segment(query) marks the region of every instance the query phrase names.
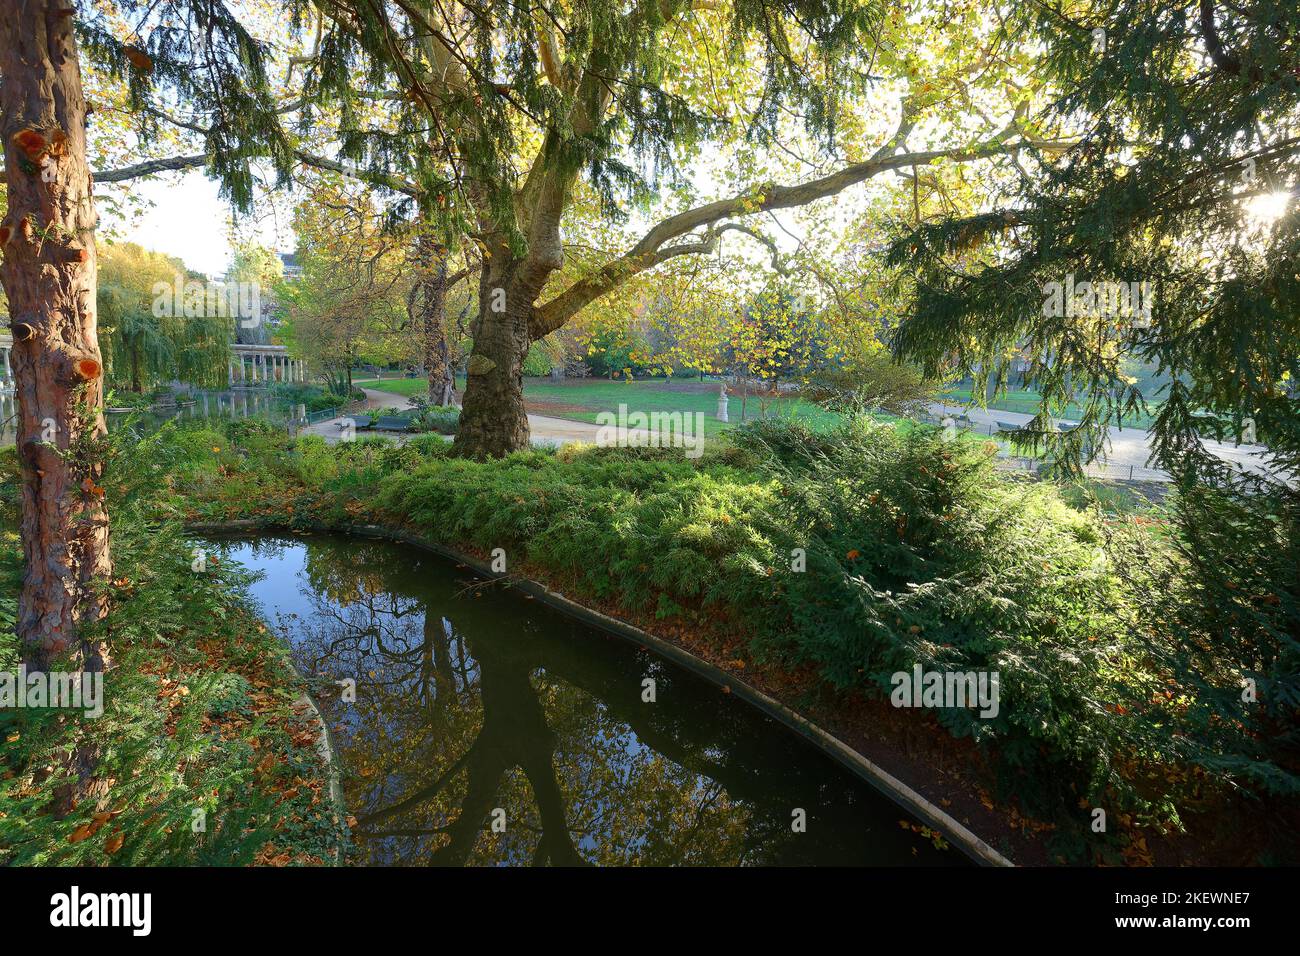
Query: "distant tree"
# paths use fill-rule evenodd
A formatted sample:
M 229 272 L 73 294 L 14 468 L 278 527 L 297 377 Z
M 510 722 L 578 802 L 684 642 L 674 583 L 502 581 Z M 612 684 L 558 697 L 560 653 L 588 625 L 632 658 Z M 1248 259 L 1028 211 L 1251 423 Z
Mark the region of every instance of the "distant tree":
M 914 416 L 925 412 L 928 405 L 938 397 L 939 384 L 932 380 L 927 380 L 919 369 L 912 365 L 895 361 L 886 349 L 881 348 L 840 361 L 810 374 L 805 394 L 818 404 L 851 417 L 875 411 L 880 411 L 899 416 Z
M 225 382 L 233 320 L 227 317 L 202 314 L 188 316 L 181 310 L 155 310 L 159 286 L 175 290 L 178 277 L 185 282 L 199 278 L 178 259 L 148 251 L 133 243 L 109 245 L 100 251 L 97 295 L 102 339 L 110 382 L 124 382 L 136 393 L 157 382 L 175 379 L 201 386 L 217 387 Z
M 336 190 L 328 196 L 319 191 L 297 208 L 294 220 L 300 276 L 278 283 L 274 290 L 287 315 L 281 332 L 285 342 L 327 378 L 331 388 L 342 395 L 352 392 L 352 369 L 359 361 L 410 361 L 416 354 L 420 339 L 402 334 L 410 317 L 407 308 L 412 277 L 406 266 L 405 237 L 383 231 L 372 217 L 361 213 L 346 193 Z
M 283 275 L 283 263 L 278 254 L 272 250 L 252 242 L 241 242 L 235 246 L 230 264 L 225 277 L 227 283 L 254 284 L 258 290 L 261 312 L 254 323 L 242 321 L 235 324 L 237 341 L 243 344 L 266 344 L 271 341 L 272 333 L 269 322 L 275 313 L 274 288 Z
M 984 47 L 987 19 L 975 5 L 921 12 L 859 2 L 735 0 L 719 3 L 666 2 L 590 3 L 530 12 L 508 2 L 381 5 L 343 0 L 321 6 L 329 36 L 306 67 L 307 92 L 355 113 L 377 97 L 392 105 L 403 137 L 356 127 L 344 145 L 358 156 L 409 156 L 434 146 L 456 160 L 442 215 L 479 244 L 484 257 L 457 451 L 471 456 L 499 456 L 528 446 L 528 426 L 522 394 L 522 364 L 532 342 L 561 329 L 586 307 L 643 273 L 682 257 L 713 254 L 736 219 L 805 206 L 872 179 L 941 162 L 972 162 L 1017 148 L 1016 101 L 1031 95 L 1032 81 L 1017 88 L 998 83 L 1004 70 L 1022 65 Z M 853 95 L 879 80 L 881 88 L 901 89 L 898 123 L 825 164 L 813 163 L 810 178 L 784 183 L 760 164 L 747 163 L 729 195 L 695 204 L 683 177 L 674 180 L 678 200 L 636 242 L 570 276 L 563 225 L 587 187 L 609 214 L 623 196 L 644 207 L 660 174 L 669 174 L 710 140 L 748 147 L 745 138 L 771 146 L 796 116 L 811 148 L 829 145 Z M 953 124 L 929 149 L 908 148 L 914 130 L 941 127 L 950 103 L 970 98 L 977 87 L 989 122 Z M 938 21 L 959 33 L 918 56 L 909 45 L 930 43 Z M 385 89 L 358 89 L 353 80 L 359 71 Z

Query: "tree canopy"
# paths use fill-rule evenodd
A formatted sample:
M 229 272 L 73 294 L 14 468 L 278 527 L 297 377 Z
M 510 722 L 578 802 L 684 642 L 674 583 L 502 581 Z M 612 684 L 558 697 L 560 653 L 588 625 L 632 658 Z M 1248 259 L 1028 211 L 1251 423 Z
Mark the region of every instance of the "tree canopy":
M 1287 469 L 1300 462 L 1300 398 L 1294 389 L 1300 356 L 1300 221 L 1294 214 L 1300 140 L 1292 131 L 1300 105 L 1300 11 L 1293 3 L 1265 1 L 1242 4 L 1125 0 L 1066 11 L 1047 5 L 1015 5 L 1003 29 L 1042 37 L 1049 53 L 1040 61 L 1053 93 L 1042 121 L 1069 133 L 1066 150 L 1028 150 L 1025 163 L 974 212 L 897 225 L 889 260 L 896 266 L 916 265 L 916 304 L 897 341 L 900 354 L 918 359 L 934 370 L 949 364 L 1005 387 L 1008 355 L 1024 348 L 1033 360 L 1026 376 L 1042 390 L 1043 410 L 1031 428 L 1070 460 L 1089 444 L 1101 451 L 1104 426 L 1152 400 L 1126 371 L 1125 360 L 1137 356 L 1171 379 L 1154 423 L 1156 461 L 1184 477 L 1231 478 L 1228 467 L 1204 447 L 1206 411 L 1232 424 L 1216 437 L 1255 433 Z M 1058 437 L 1047 419 L 1080 392 L 1086 395 L 1081 429 Z

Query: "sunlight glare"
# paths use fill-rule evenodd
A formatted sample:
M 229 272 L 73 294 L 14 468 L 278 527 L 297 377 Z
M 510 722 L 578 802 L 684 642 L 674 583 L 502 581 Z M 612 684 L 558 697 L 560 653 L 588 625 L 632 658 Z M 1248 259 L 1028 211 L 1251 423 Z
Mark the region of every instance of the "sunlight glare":
M 1292 196 L 1287 190 L 1263 194 L 1253 197 L 1245 203 L 1245 211 L 1247 219 L 1254 225 L 1265 227 L 1271 226 L 1287 212 Z

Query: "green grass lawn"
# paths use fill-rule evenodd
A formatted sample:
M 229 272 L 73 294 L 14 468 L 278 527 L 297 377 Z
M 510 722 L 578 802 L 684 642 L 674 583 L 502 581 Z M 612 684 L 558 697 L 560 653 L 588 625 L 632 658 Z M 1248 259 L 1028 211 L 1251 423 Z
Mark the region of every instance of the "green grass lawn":
M 378 380 L 374 379 L 354 380 L 353 385 L 357 387 L 369 388 L 374 390 L 387 392 L 406 397 L 427 393 L 428 384 L 425 378 L 417 377 L 415 378 L 398 378 Z
M 702 388 L 690 381 L 657 379 L 627 382 L 598 379 L 575 379 L 557 383 L 546 379 L 525 379 L 525 399 L 531 413 L 596 424 L 600 412 L 617 412 L 620 404 L 626 404 L 629 413 L 676 412 L 703 412 L 706 437 L 741 423 L 742 400 L 738 394 L 730 394 L 728 423 L 717 421 L 717 384 L 709 384 Z M 766 417 L 799 417 L 818 429 L 832 427 L 841 417 L 802 399 L 784 397 L 767 402 Z M 389 380 L 356 380 L 355 385 L 402 396 L 420 394 L 426 386 L 424 379 L 393 379 Z M 746 403 L 745 420 L 756 420 L 761 413 L 759 400 L 751 396 Z
M 626 404 L 630 412 L 703 412 L 705 416 L 705 435 L 711 435 L 741 422 L 741 397 L 737 394 L 730 394 L 729 424 L 716 420 L 717 386 L 711 383 L 704 389 L 692 390 L 687 387 L 697 384 L 684 379 L 666 380 L 611 381 L 604 379 L 579 379 L 554 382 L 547 379 L 525 379 L 525 398 L 531 413 L 593 423 L 600 412 L 617 412 L 619 404 Z M 768 402 L 765 417 L 796 417 L 806 420 L 817 429 L 828 428 L 840 420 L 839 416 L 802 399 L 784 397 Z M 354 385 L 405 397 L 423 394 L 428 386 L 424 378 L 356 379 Z M 1012 389 L 995 401 L 990 409 L 1033 414 L 1038 410 L 1039 393 L 1026 389 Z M 944 401 L 966 405 L 971 399 L 970 387 L 950 389 L 941 396 Z M 1124 426 L 1147 429 L 1153 417 L 1147 414 L 1125 416 Z M 761 415 L 759 401 L 751 396 L 747 404 L 746 419 L 755 419 Z M 1075 403 L 1070 403 L 1059 417 L 1078 419 L 1083 410 Z M 458 382 L 458 388 L 464 388 L 463 379 Z

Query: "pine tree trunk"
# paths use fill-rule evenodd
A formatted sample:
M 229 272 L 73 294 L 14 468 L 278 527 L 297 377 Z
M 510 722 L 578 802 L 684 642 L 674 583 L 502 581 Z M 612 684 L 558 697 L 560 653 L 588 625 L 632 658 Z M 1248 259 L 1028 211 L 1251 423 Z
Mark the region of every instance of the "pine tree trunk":
M 95 594 L 94 584 L 111 574 L 108 520 L 100 486 L 103 464 L 97 445 L 106 433 L 102 411 L 102 360 L 96 335 L 94 209 L 85 151 L 85 109 L 70 4 L 65 0 L 7 0 L 0 28 L 0 106 L 8 192 L 8 213 L 0 227 L 3 262 L 0 275 L 7 296 L 14 336 L 13 366 L 20 409 L 17 440 L 21 474 L 21 534 L 26 562 L 17 627 L 28 667 L 44 670 L 65 650 L 72 653 L 86 670 L 100 670 L 107 661 L 107 650 L 77 637 L 81 626 L 104 615 L 105 601 Z
M 479 313 L 473 324 L 473 346 L 467 369 L 467 380 L 455 443 L 456 454 L 476 458 L 500 457 L 528 448 L 530 435 L 523 394 L 523 363 L 529 348 L 528 320 L 536 291 L 517 288 L 509 280 L 517 264 L 494 255 L 490 270 L 485 262 L 480 281 Z

